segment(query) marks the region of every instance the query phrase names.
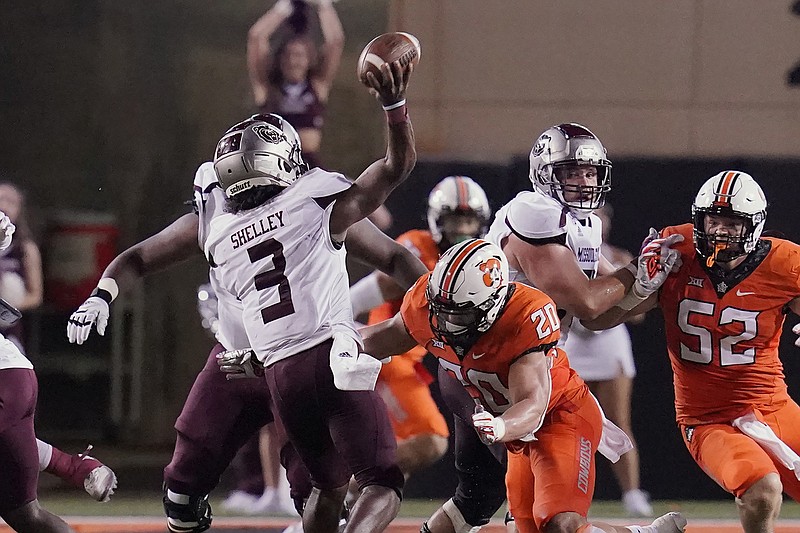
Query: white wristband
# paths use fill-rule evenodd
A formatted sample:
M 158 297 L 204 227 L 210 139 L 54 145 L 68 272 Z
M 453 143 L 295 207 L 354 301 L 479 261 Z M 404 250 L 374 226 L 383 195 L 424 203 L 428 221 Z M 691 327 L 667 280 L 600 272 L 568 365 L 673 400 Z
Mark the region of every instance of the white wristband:
M 118 296 L 119 290 L 117 282 L 112 278 L 102 278 L 98 281 L 97 288 L 107 291 L 110 294 L 112 302 Z
M 499 442 L 506 434 L 506 427 L 504 419 L 501 417 L 496 417 L 494 420 L 494 438 L 495 442 Z
M 644 297 L 638 295 L 635 289 L 635 283 L 634 286 L 627 292 L 623 298 L 616 306 L 626 311 L 629 311 L 636 307 L 647 299 L 650 295 L 642 296 Z
M 399 108 L 405 105 L 407 100 L 403 99 L 393 104 L 382 106 L 384 111 L 388 111 Z
M 384 300 L 378 281 L 378 274 L 374 272 L 360 280 L 350 287 L 351 304 L 353 308 L 353 315 L 358 316 L 382 304 Z

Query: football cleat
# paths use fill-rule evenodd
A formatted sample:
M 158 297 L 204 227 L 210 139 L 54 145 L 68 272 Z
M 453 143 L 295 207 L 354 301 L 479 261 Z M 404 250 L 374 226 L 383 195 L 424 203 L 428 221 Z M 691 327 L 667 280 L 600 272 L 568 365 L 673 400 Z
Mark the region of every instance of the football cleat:
M 650 526 L 657 533 L 683 533 L 687 524 L 687 520 L 683 517 L 681 513 L 675 512 L 671 512 L 655 519 Z

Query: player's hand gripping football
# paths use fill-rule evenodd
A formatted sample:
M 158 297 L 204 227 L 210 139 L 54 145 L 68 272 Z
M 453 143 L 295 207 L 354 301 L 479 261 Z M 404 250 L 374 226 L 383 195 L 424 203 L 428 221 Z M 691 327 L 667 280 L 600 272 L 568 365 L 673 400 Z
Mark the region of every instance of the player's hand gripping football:
M 792 332 L 798 336 L 794 343 L 796 346 L 800 347 L 800 323 L 798 324 L 797 324 L 793 327 Z
M 4 213 L 0 211 L 0 232 L 2 232 L 2 236 L 0 236 L 0 250 L 4 250 L 10 246 L 12 241 L 13 235 L 16 229 L 15 225 L 11 221 L 9 217 Z
M 477 431 L 482 442 L 487 445 L 490 445 L 500 441 L 506 432 L 505 423 L 502 418 L 494 416 L 479 405 L 476 405 L 474 413 L 472 417 L 473 425 Z
M 380 101 L 384 108 L 393 106 L 404 100 L 410 77 L 414 67 L 412 61 L 402 67 L 400 60 L 389 63 L 383 63 L 380 68 L 381 70 L 380 80 L 370 72 L 367 72 L 365 76 L 370 92 Z
M 669 274 L 677 270 L 681 264 L 680 252 L 671 248 L 676 244 L 684 240 L 683 235 L 675 234 L 665 237 L 660 237 L 657 229 L 651 228 L 649 234 L 644 241 L 639 255 L 635 261 L 636 269 L 634 273 L 635 281 L 632 289 L 638 298 L 645 299 L 658 290 L 664 282 Z
M 226 374 L 226 379 L 230 380 L 248 378 L 261 378 L 264 374 L 264 369 L 260 362 L 256 359 L 252 349 L 242 349 L 238 350 L 231 350 L 222 352 L 216 355 L 216 361 L 221 371 Z
M 97 333 L 103 337 L 107 326 L 109 315 L 109 304 L 104 300 L 97 296 L 90 296 L 70 317 L 67 324 L 67 337 L 71 343 L 83 344 L 89 336 L 93 325 L 96 326 Z

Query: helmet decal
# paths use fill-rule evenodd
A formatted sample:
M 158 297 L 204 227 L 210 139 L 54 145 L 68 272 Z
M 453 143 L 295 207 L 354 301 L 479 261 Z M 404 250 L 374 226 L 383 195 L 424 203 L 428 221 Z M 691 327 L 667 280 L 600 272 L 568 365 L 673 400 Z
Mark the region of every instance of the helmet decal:
M 493 257 L 480 265 L 479 269 L 484 272 L 483 279 L 484 284 L 488 287 L 498 287 L 503 281 L 503 276 L 501 270 L 501 265 L 498 259 Z
M 252 127 L 253 131 L 256 135 L 262 139 L 267 142 L 276 144 L 286 139 L 284 135 L 278 131 L 273 127 L 259 124 Z

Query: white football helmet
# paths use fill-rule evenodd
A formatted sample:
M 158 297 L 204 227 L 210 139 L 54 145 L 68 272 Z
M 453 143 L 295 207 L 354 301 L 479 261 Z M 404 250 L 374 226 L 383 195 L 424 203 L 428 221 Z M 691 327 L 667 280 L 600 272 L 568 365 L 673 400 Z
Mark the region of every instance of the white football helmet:
M 576 217 L 583 219 L 604 204 L 606 195 L 611 189 L 611 163 L 607 158 L 606 150 L 600 141 L 588 128 L 576 123 L 565 123 L 553 126 L 542 133 L 535 142 L 529 156 L 530 166 L 529 177 L 535 189 L 544 194 L 551 196 L 564 206 L 568 207 Z M 592 165 L 596 167 L 598 175 L 596 186 L 580 185 L 567 185 L 560 182 L 555 172 L 559 166 Z M 565 198 L 564 192 L 576 193 L 580 199 L 569 201 Z
M 215 152 L 214 167 L 220 184 L 229 198 L 254 187 L 273 185 L 281 187 L 288 187 L 308 169 L 301 156 L 301 144 L 296 130 L 280 116 L 273 114 L 258 114 L 230 128 L 219 141 Z
M 430 232 L 435 242 L 441 242 L 443 235 L 443 218 L 450 214 L 473 215 L 480 221 L 481 226 L 478 234 L 467 236 L 471 238 L 482 237 L 487 231 L 491 215 L 491 211 L 485 191 L 471 178 L 464 176 L 448 176 L 441 180 L 433 189 L 428 198 L 427 220 Z
M 706 181 L 699 190 L 692 206 L 693 231 L 695 247 L 699 254 L 710 261 L 727 262 L 740 256 L 748 254 L 754 250 L 765 226 L 767 202 L 763 190 L 749 174 L 734 170 L 727 170 L 717 174 Z M 708 213 L 742 218 L 744 222 L 742 234 L 738 236 L 728 236 L 709 234 L 705 231 L 705 218 Z
M 499 247 L 482 239 L 472 239 L 453 246 L 442 255 L 430 275 L 426 291 L 430 312 L 430 324 L 435 334 L 450 344 L 478 340 L 475 338 L 490 328 L 505 305 L 509 286 L 509 270 L 507 258 Z

